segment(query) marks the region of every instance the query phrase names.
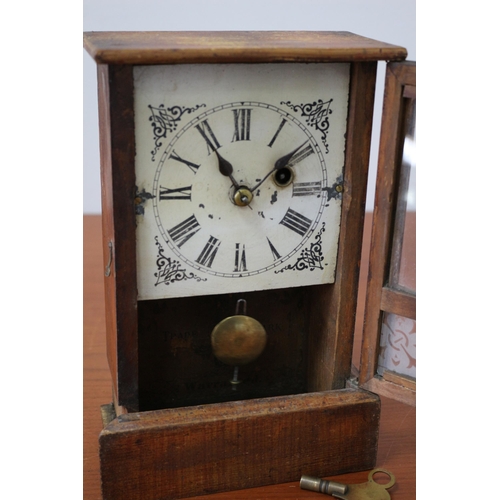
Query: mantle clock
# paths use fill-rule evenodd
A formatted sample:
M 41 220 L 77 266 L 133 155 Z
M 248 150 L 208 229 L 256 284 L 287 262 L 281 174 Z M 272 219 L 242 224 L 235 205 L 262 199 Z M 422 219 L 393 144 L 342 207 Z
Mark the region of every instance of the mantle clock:
M 84 46 L 97 63 L 101 159 L 107 352 L 113 382 L 114 414 L 99 436 L 103 499 L 152 499 L 184 497 L 298 480 L 302 474 L 321 476 L 366 469 L 375 466 L 380 409 L 379 397 L 362 389 L 346 387 L 350 375 L 377 61 L 404 60 L 406 49 L 343 32 L 85 32 Z

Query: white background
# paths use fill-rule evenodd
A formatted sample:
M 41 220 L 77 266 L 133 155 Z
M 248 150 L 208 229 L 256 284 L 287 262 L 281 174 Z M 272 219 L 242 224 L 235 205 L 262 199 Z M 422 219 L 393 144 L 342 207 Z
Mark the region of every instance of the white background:
M 223 0 L 202 1 L 198 0 L 120 0 L 86 0 L 84 4 L 84 31 L 157 30 L 310 30 L 347 31 L 404 47 L 408 50 L 408 60 L 416 60 L 416 16 L 414 0 L 338 0 L 334 1 L 320 0 L 254 0 L 242 2 Z M 83 213 L 100 213 L 100 191 L 96 72 L 95 63 L 85 51 L 83 59 L 84 83 L 84 170 Z M 379 65 L 376 101 L 376 111 L 374 121 L 373 146 L 370 164 L 370 178 L 367 208 L 372 209 L 381 112 L 383 79 L 385 62 Z
M 95 71 L 82 48 L 82 31 L 118 29 L 300 29 L 346 30 L 405 46 L 416 60 L 414 0 L 343 0 L 191 1 L 103 0 L 87 2 L 82 3 L 63 0 L 26 1 L 2 3 L 0 39 L 2 43 L 1 113 L 2 245 L 0 249 L 0 276 L 2 285 L 0 355 L 0 373 L 3 468 L 0 497 L 12 500 L 43 497 L 64 500 L 82 498 L 82 209 L 98 179 L 97 136 L 91 103 L 95 94 Z M 418 498 L 427 500 L 464 497 L 492 498 L 492 479 L 498 474 L 495 450 L 500 449 L 496 403 L 500 330 L 497 312 L 500 304 L 500 221 L 499 206 L 500 167 L 498 148 L 500 133 L 500 102 L 498 98 L 498 18 L 496 2 L 425 2 L 418 3 L 418 119 L 419 209 L 417 239 L 417 260 L 419 341 L 418 440 Z M 96 170 L 94 174 L 84 168 L 82 158 Z M 82 172 L 89 181 L 83 197 Z M 468 484 L 461 480 L 464 470 L 473 481 Z M 97 149 L 88 152 L 86 143 Z

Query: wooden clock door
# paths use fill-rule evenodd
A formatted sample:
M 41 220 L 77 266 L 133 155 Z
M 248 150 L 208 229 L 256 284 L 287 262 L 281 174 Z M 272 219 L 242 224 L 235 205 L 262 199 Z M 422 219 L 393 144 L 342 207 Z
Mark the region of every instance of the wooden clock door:
M 389 62 L 387 69 L 375 199 L 375 209 L 373 217 L 361 359 L 359 379 L 360 386 L 377 393 L 415 405 L 416 393 L 416 266 L 415 244 L 416 222 L 415 186 L 416 100 L 416 62 Z

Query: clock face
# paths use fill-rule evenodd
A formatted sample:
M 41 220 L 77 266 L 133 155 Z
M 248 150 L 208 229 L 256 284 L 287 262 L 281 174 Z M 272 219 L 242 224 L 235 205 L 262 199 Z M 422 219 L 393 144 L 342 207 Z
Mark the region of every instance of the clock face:
M 265 65 L 188 65 L 137 67 L 134 74 L 135 84 L 137 256 L 139 299 L 148 299 L 238 292 L 309 285 L 333 282 L 339 232 L 349 76 L 349 64 L 269 64 Z

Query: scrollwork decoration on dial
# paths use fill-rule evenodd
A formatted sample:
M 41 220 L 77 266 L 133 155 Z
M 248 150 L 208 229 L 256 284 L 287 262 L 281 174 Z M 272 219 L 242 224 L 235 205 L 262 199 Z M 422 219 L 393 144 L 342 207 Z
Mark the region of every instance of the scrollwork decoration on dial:
M 326 138 L 330 125 L 328 116 L 334 112 L 330 108 L 331 103 L 333 102 L 333 98 L 325 102 L 321 98 L 311 103 L 303 104 L 294 104 L 289 101 L 282 101 L 281 104 L 287 106 L 295 112 L 301 112 L 301 116 L 306 118 L 307 125 L 322 133 L 321 137 L 323 144 L 325 147 L 325 153 L 328 154 L 329 148 Z
M 302 250 L 298 259 L 293 265 L 289 265 L 279 270 L 275 271 L 275 274 L 289 270 L 295 270 L 300 271 L 308 269 L 313 272 L 316 269 L 324 270 L 322 263 L 324 259 L 322 248 L 322 241 L 321 237 L 325 229 L 325 222 L 323 222 L 322 226 L 315 237 L 315 241 L 311 242 L 310 247 Z
M 161 138 L 165 139 L 167 137 L 167 133 L 171 133 L 175 131 L 180 120 L 185 113 L 189 114 L 196 111 L 200 108 L 207 106 L 203 103 L 191 108 L 182 106 L 173 106 L 167 109 L 162 103 L 157 107 L 148 104 L 151 114 L 149 120 L 153 129 L 155 148 L 151 151 L 152 157 L 152 161 L 155 161 L 155 156 L 162 145 Z
M 155 287 L 161 284 L 168 285 L 174 282 L 193 279 L 199 282 L 202 281 L 207 281 L 207 278 L 202 278 L 192 273 L 186 273 L 185 269 L 181 268 L 181 263 L 164 255 L 164 250 L 157 237 L 155 237 L 155 241 L 158 248 L 158 254 L 156 264 L 158 272 L 154 273 L 156 280 Z

